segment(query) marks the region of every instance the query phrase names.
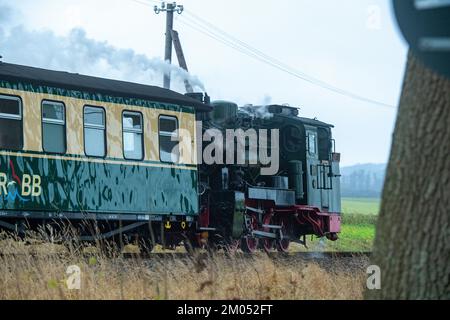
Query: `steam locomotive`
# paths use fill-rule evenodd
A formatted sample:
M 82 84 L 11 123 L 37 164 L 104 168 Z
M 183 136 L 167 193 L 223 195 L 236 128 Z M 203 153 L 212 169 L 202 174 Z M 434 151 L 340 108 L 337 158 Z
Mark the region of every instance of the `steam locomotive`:
M 251 106 L 238 107 L 235 103 L 224 101 L 212 102 L 213 111 L 202 116 L 204 131 L 213 128 L 221 130 L 224 137 L 226 131 L 247 130 L 259 134 L 264 133 L 264 138 L 258 137 L 260 148 L 268 148 L 273 155 L 278 153 L 276 170 L 269 175 L 261 175 L 262 164 L 251 160 L 256 158 L 256 150 L 251 148 L 249 141 L 241 141 L 244 158 L 243 164 L 199 165 L 200 183 L 204 192 L 200 195 L 201 211 L 199 220 L 200 228 L 214 228 L 212 243 L 221 243 L 232 248 L 240 247 L 245 252 L 253 252 L 261 248 L 267 251 L 274 249 L 284 252 L 288 251 L 290 242 L 297 242 L 306 245 L 306 234 L 336 240 L 340 229 L 340 196 L 339 165 L 340 155 L 333 150 L 335 145 L 331 132 L 332 125 L 316 120 L 298 117 L 299 109 L 285 105 Z M 225 154 L 228 148 L 237 149 L 234 143 L 225 145 Z M 261 140 L 269 140 L 265 145 L 261 145 Z M 278 133 L 270 136 L 268 130 Z M 235 159 L 234 163 L 240 162 Z
M 298 117 L 298 109 L 286 105 L 252 106 L 239 107 L 232 102 L 220 101 L 212 102 L 202 94 L 181 94 L 157 87 L 4 63 L 0 63 L 0 228 L 22 236 L 44 224 L 49 231 L 69 227 L 77 240 L 88 241 L 140 242 L 149 250 L 156 244 L 172 248 L 184 243 L 188 249 L 205 246 L 235 249 L 239 247 L 247 253 L 261 249 L 287 251 L 291 242 L 306 244 L 306 236 L 311 235 L 336 240 L 340 229 L 339 153 L 335 151 L 330 125 L 317 120 Z M 226 144 L 220 138 L 232 137 Z

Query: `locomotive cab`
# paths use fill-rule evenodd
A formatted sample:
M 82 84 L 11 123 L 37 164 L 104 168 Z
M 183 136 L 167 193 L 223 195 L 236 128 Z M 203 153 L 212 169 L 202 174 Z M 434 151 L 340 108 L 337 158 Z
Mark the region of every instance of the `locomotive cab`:
M 324 212 L 341 212 L 341 207 L 340 203 L 339 156 L 332 149 L 334 145 L 331 135 L 331 131 L 329 127 L 305 125 L 306 133 L 306 152 L 305 156 L 306 162 L 306 167 L 307 201 L 308 205 L 320 207 Z
M 279 124 L 281 137 L 280 146 L 281 159 L 280 172 L 288 172 L 290 182 L 289 187 L 297 192 L 296 204 L 318 207 L 325 212 L 332 212 L 339 213 L 341 210 L 340 197 L 340 173 L 339 168 L 340 154 L 336 153 L 335 148 L 335 143 L 332 137 L 332 125 L 313 119 L 298 117 L 297 112 L 292 112 L 280 111 L 273 117 L 272 122 Z M 295 166 L 296 161 L 301 163 L 301 171 L 302 185 L 299 186 L 294 183 L 296 171 Z M 275 109 L 272 105 L 268 110 L 293 109 L 291 107 L 279 106 Z

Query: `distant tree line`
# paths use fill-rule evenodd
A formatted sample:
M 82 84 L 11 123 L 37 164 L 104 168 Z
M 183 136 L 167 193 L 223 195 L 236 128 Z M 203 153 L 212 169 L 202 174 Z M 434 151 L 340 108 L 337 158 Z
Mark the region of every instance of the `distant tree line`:
M 376 168 L 365 164 L 364 168 L 358 168 L 358 166 L 353 167 L 343 168 L 341 180 L 341 193 L 343 197 L 380 197 L 382 191 L 385 175 L 384 167 L 380 168 L 378 164 Z

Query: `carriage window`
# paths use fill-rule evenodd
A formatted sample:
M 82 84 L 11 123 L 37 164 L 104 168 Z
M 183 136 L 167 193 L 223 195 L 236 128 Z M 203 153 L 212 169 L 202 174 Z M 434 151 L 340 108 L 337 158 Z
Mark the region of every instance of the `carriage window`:
M 65 111 L 64 104 L 58 102 L 44 101 L 42 103 L 42 112 L 43 148 L 45 152 L 62 154 L 66 152 L 66 138 L 65 115 Z
M 19 150 L 23 149 L 23 140 L 22 107 L 21 101 L 19 97 L 6 96 L 0 95 L 0 148 L 5 149 L 15 150 Z
M 127 112 L 123 112 L 123 140 L 124 156 L 126 159 L 141 160 L 143 159 L 143 126 L 142 115 L 139 113 Z
M 106 127 L 105 112 L 103 108 L 86 106 L 84 109 L 84 135 L 85 153 L 87 156 L 102 157 L 106 157 Z
M 308 138 L 308 150 L 310 154 L 316 154 L 316 134 L 309 133 L 307 136 Z
M 163 162 L 170 162 L 174 163 L 178 162 L 179 158 L 179 153 L 178 130 L 178 122 L 176 117 L 161 116 L 159 120 L 159 133 L 160 155 L 160 160 Z

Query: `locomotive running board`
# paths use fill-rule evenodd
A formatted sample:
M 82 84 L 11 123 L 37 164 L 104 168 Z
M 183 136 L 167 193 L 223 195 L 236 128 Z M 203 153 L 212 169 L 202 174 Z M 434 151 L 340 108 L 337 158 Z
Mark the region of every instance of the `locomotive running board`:
M 262 214 L 265 212 L 264 210 L 251 207 L 247 206 L 246 207 L 247 210 Z
M 263 224 L 262 227 L 265 228 L 276 229 L 281 230 L 282 228 L 282 226 L 277 225 L 273 225 Z
M 255 230 L 256 231 L 252 231 L 252 235 L 257 237 L 264 238 L 268 238 L 277 239 L 277 235 L 273 233 L 261 231 Z

